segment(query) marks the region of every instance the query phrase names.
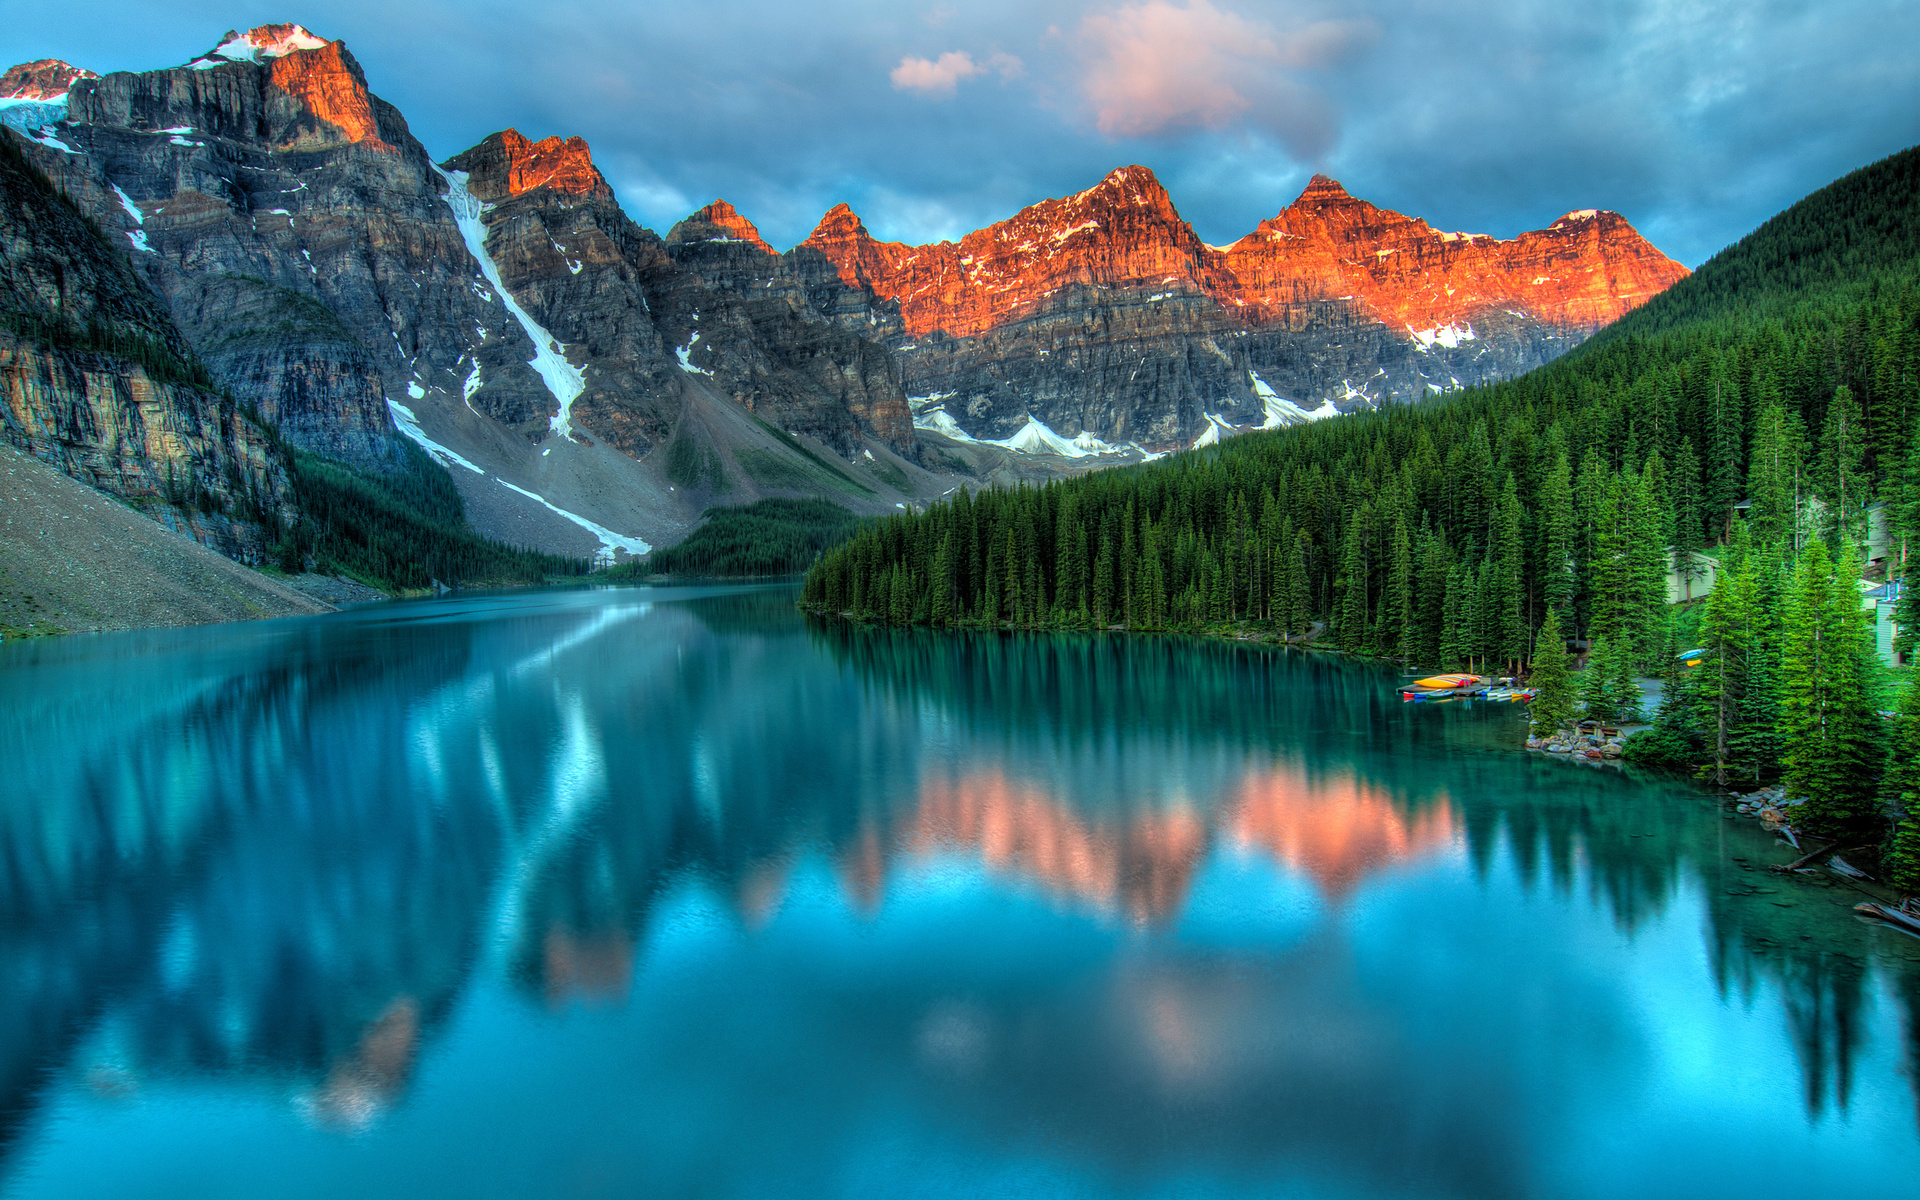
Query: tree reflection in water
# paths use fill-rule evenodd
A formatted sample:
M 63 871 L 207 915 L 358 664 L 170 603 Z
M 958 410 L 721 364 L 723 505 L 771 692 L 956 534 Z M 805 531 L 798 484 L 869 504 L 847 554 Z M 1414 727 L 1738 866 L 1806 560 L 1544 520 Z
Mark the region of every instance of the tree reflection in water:
M 784 591 L 740 593 L 646 592 L 462 600 L 296 623 L 6 648 L 0 751 L 15 780 L 0 807 L 0 1114 L 14 1137 L 52 1080 L 75 1079 L 107 1099 L 171 1077 L 214 1077 L 269 1092 L 322 1128 L 365 1130 L 402 1098 L 476 974 L 507 977 L 528 1002 L 552 1010 L 632 1004 L 664 911 L 694 886 L 721 900 L 743 931 L 770 928 L 811 863 L 829 868 L 846 911 L 877 927 L 942 863 L 976 864 L 997 886 L 1151 941 L 1100 970 L 1066 957 L 1044 990 L 923 974 L 848 982 L 797 967 L 785 1011 L 792 1024 L 834 1031 L 844 1057 L 1009 1138 L 1032 1127 L 1120 1162 L 1180 1139 L 1233 1154 L 1368 1156 L 1380 1182 L 1438 1177 L 1462 1195 L 1524 1193 L 1509 1105 L 1524 1105 L 1523 1084 L 1383 1005 L 1332 914 L 1392 872 L 1454 861 L 1559 898 L 1581 888 L 1626 936 L 1656 923 L 1683 894 L 1704 896 L 1714 972 L 1728 993 L 1778 990 L 1799 1052 L 1809 1113 L 1847 1106 L 1865 1008 L 1880 980 L 1906 1007 L 1909 1057 L 1920 1012 L 1915 954 L 1829 896 L 1759 870 L 1767 845 L 1684 791 L 1498 752 L 1519 718 L 1456 705 L 1409 712 L 1377 669 L 1321 657 L 1174 638 L 930 633 L 801 623 Z M 1203 874 L 1255 858 L 1311 889 L 1319 913 L 1286 945 L 1200 950 L 1178 937 Z M 1601 1011 L 1565 1038 L 1610 1037 Z

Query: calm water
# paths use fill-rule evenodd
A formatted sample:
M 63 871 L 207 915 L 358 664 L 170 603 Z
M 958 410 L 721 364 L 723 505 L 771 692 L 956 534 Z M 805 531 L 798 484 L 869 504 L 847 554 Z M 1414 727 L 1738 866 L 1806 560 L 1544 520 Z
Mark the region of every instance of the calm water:
M 9 1197 L 964 1197 L 995 1196 L 1606 1197 L 1914 1196 L 1920 1179 L 1912 1030 L 1920 1009 L 1920 942 L 1852 918 L 1849 891 L 1744 869 L 1778 859 L 1770 839 L 1683 788 L 1509 753 L 1519 714 L 1497 706 L 1401 706 L 1379 669 L 1177 638 L 953 637 L 808 625 L 783 589 L 553 592 L 387 606 L 301 621 L 0 646 L 0 1194 Z

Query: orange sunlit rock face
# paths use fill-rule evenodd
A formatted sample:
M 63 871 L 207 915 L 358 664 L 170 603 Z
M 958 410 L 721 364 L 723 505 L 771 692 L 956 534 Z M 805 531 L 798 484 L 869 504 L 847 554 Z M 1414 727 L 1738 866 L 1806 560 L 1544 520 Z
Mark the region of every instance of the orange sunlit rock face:
M 1267 853 L 1283 866 L 1306 873 L 1330 899 L 1348 896 L 1366 877 L 1390 867 L 1438 853 L 1455 844 L 1462 833 L 1450 806 L 1444 800 L 1415 814 L 1406 813 L 1385 794 L 1348 775 L 1313 781 L 1299 770 L 1283 770 L 1248 775 L 1232 802 L 1225 825 L 1234 845 Z
M 689 235 L 713 240 L 724 239 L 746 243 L 770 255 L 778 254 L 762 237 L 756 226 L 724 199 L 717 199 L 690 215 L 679 227 L 697 232 Z
M 613 193 L 592 162 L 589 147 L 582 137 L 550 137 L 534 143 L 511 128 L 491 135 L 450 162 L 448 166 L 469 172 L 468 187 L 474 196 L 494 203 L 544 187 L 565 194 L 611 200 Z
M 267 60 L 271 85 L 293 97 L 338 137 L 304 137 L 292 143 L 298 149 L 336 141 L 363 142 L 385 149 L 393 149 L 381 139 L 366 85 L 357 65 L 353 63 L 341 41 L 333 41 L 314 49 L 295 49 Z M 249 39 L 271 34 L 276 29 L 291 28 L 266 26 L 250 32 Z
M 918 811 L 900 840 L 904 850 L 922 856 L 953 848 L 974 850 L 991 870 L 1034 880 L 1054 895 L 1147 924 L 1177 914 L 1183 907 L 1194 872 L 1209 843 L 1205 823 L 1190 810 L 1141 812 L 1107 829 L 1033 786 L 1013 782 L 997 771 L 980 771 L 951 782 L 930 780 L 923 784 Z
M 1505 240 L 1480 235 L 1439 232 L 1425 222 L 1355 199 L 1335 180 L 1317 175 L 1293 204 L 1221 253 L 1234 287 L 1216 297 L 1260 323 L 1284 320 L 1295 303 L 1351 296 L 1384 323 L 1413 332 L 1467 324 L 1483 309 L 1516 309 L 1563 327 L 1591 330 L 1612 321 L 1689 274 L 1686 269 L 1658 252 L 1617 213 L 1592 210 L 1567 214 L 1548 228 Z
M 1410 337 L 1473 321 L 1475 314 L 1495 309 L 1524 314 L 1564 328 L 1590 331 L 1635 307 L 1689 273 L 1655 249 L 1616 213 L 1587 210 L 1510 240 L 1437 231 L 1425 223 L 1353 198 L 1336 181 L 1317 175 L 1297 201 L 1227 248 L 1201 244 L 1151 170 L 1133 165 L 1113 172 L 1091 190 L 1037 204 L 955 242 L 918 246 L 877 241 L 844 203 L 827 213 L 805 243 L 831 259 L 844 282 L 898 302 L 907 333 L 918 336 L 940 329 L 956 337 L 980 334 L 1029 311 L 1062 287 L 1079 284 L 1201 292 L 1255 328 L 1290 323 L 1299 304 L 1346 302 Z
M 871 286 L 877 294 L 899 302 L 907 332 L 918 335 L 938 329 L 960 337 L 983 332 L 1070 284 L 1169 286 L 1206 290 L 1229 283 L 1214 278 L 1214 258 L 1174 209 L 1170 196 L 1149 169 L 1133 165 L 1114 172 L 1088 191 L 1030 206 L 1008 220 L 968 234 L 958 243 L 944 242 L 919 247 L 875 241 L 846 204 L 831 210 L 803 245 L 818 249 L 834 262 L 843 280 L 853 286 Z
M 0 75 L 0 99 L 44 100 L 66 94 L 76 79 L 98 79 L 97 73 L 77 68 L 59 59 L 44 59 L 13 66 Z

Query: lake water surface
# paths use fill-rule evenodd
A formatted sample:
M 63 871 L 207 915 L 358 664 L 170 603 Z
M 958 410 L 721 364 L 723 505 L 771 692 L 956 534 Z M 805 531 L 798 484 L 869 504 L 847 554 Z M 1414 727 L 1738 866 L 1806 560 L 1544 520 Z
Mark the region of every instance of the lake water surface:
M 1522 715 L 1497 704 L 1401 705 L 1391 671 L 1324 657 L 1170 638 L 938 635 L 808 623 L 788 588 L 554 591 L 388 605 L 297 621 L 37 641 L 0 646 L 0 1197 L 1474 1197 L 1906 1197 L 1920 1193 L 1914 1078 L 1920 942 L 1852 917 L 1845 887 L 1766 874 L 1776 841 L 1686 787 L 1512 753 Z

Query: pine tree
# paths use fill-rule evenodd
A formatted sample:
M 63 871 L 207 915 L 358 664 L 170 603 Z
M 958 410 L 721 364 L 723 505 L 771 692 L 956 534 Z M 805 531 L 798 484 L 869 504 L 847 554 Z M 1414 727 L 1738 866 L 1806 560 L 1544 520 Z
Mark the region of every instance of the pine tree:
M 1494 654 L 1511 666 L 1515 666 L 1526 657 L 1528 646 L 1528 626 L 1524 609 L 1525 595 L 1525 567 L 1521 509 L 1514 477 L 1510 474 L 1505 478 L 1496 512 L 1491 548 L 1490 619 Z
M 1761 413 L 1756 423 L 1752 456 L 1748 478 L 1750 504 L 1748 522 L 1754 539 L 1763 544 L 1788 539 L 1798 525 L 1797 494 L 1801 472 L 1801 449 L 1797 423 L 1780 404 L 1773 404 Z
M 1883 874 L 1886 882 L 1908 893 L 1920 892 L 1920 684 L 1909 684 L 1889 728 L 1887 761 L 1882 793 L 1895 824 L 1886 852 L 1882 856 Z
M 1308 564 L 1311 553 L 1311 540 L 1307 530 L 1301 529 L 1296 533 L 1288 566 L 1288 620 L 1289 634 L 1304 634 L 1311 628 L 1311 585 Z
M 1572 723 L 1574 690 L 1565 643 L 1557 610 L 1549 608 L 1535 643 L 1528 683 L 1538 692 L 1528 708 L 1534 737 L 1547 737 Z
M 1845 554 L 1863 540 L 1869 481 L 1866 469 L 1867 431 L 1852 391 L 1844 385 L 1836 390 L 1827 412 L 1819 447 L 1818 480 L 1820 496 L 1828 508 L 1827 531 L 1839 553 Z
M 1616 643 L 1605 638 L 1597 638 L 1592 641 L 1586 663 L 1578 678 L 1578 694 L 1585 716 L 1593 720 L 1612 721 L 1616 716 L 1612 684 L 1617 671 L 1616 663 L 1621 653 Z
M 1784 643 L 1785 698 L 1783 720 L 1789 792 L 1807 798 L 1804 821 L 1809 831 L 1836 836 L 1856 829 L 1869 814 L 1881 757 L 1874 717 L 1868 702 L 1868 648 L 1850 556 L 1836 573 L 1822 543 L 1815 540 L 1801 557 L 1788 607 Z
M 1693 669 L 1693 693 L 1697 708 L 1697 722 L 1707 743 L 1708 765 L 1704 771 L 1717 785 L 1727 785 L 1741 723 L 1743 699 L 1749 682 L 1751 650 L 1756 614 L 1755 579 L 1749 568 L 1735 575 L 1723 574 L 1706 600 L 1699 647 L 1708 651 L 1704 661 Z
M 1570 468 L 1566 452 L 1562 450 L 1558 453 L 1542 489 L 1540 517 L 1542 533 L 1539 567 L 1541 600 L 1548 608 L 1564 609 L 1572 598 L 1574 582 L 1572 572 L 1575 535 L 1575 516 Z
M 1700 488 L 1699 465 L 1691 439 L 1682 439 L 1669 480 L 1669 508 L 1672 532 L 1671 537 L 1673 570 L 1682 582 L 1682 599 L 1692 600 L 1694 585 L 1705 573 L 1696 556 L 1702 547 L 1699 492 Z
M 930 620 L 936 627 L 946 627 L 954 622 L 953 602 L 956 586 L 954 567 L 954 534 L 949 530 L 941 538 L 933 561 L 930 603 Z

